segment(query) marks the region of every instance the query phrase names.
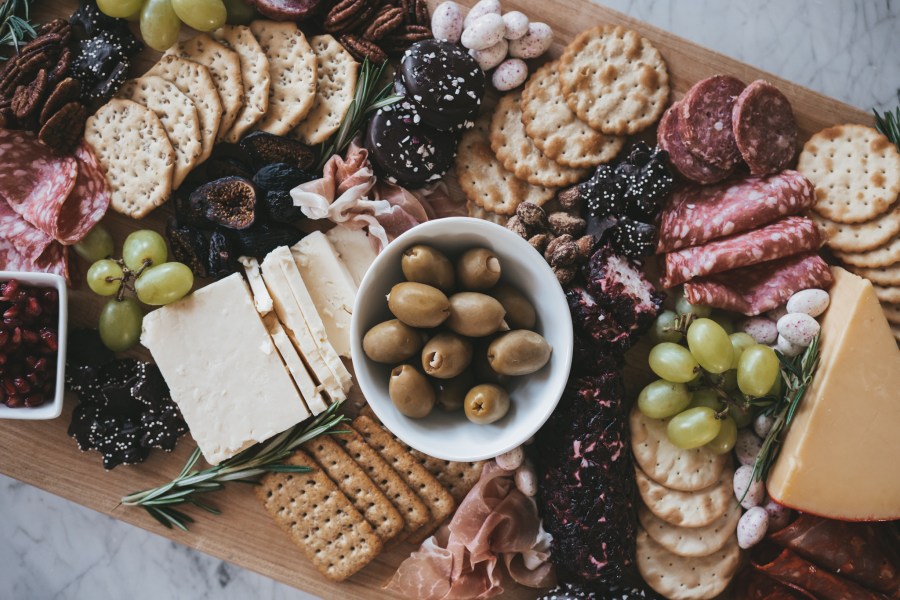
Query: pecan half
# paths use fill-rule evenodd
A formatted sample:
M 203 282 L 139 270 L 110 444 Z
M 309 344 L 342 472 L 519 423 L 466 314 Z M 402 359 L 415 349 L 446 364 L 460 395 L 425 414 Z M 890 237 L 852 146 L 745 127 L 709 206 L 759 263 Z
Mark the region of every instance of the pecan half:
M 58 153 L 66 153 L 73 149 L 79 142 L 83 136 L 85 123 L 87 119 L 87 109 L 79 102 L 70 102 L 65 105 L 44 123 L 38 134 L 38 139 Z
M 71 50 L 64 47 L 58 58 L 55 66 L 49 75 L 50 81 L 55 82 L 60 81 L 69 71 L 73 56 Z
M 17 119 L 21 121 L 27 120 L 38 111 L 47 92 L 49 87 L 47 70 L 41 69 L 33 81 L 26 85 L 20 85 L 16 90 L 12 100 L 12 109 Z
M 384 51 L 376 44 L 357 35 L 353 34 L 343 34 L 338 37 L 339 41 L 350 54 L 360 62 L 367 58 L 371 62 L 378 65 L 383 64 L 388 58 Z
M 21 52 L 23 56 L 28 56 L 39 53 L 46 53 L 51 52 L 56 55 L 63 44 L 63 36 L 59 33 L 51 32 L 39 36 L 29 42 L 22 48 Z
M 387 6 L 383 6 L 370 24 L 363 33 L 363 37 L 368 40 L 377 41 L 398 28 L 403 23 L 403 11 L 400 7 Z
M 81 92 L 81 82 L 74 78 L 68 77 L 57 84 L 45 102 L 39 117 L 39 124 L 42 125 L 61 108 L 68 103 L 79 99 Z
M 427 0 L 401 0 L 401 6 L 404 12 L 404 23 L 408 25 L 414 25 L 425 26 L 430 25 L 430 18 L 427 4 Z
M 323 22 L 323 27 L 327 32 L 336 33 L 349 31 L 369 20 L 378 8 L 379 4 L 372 0 L 340 0 L 328 12 Z
M 20 86 L 28 83 L 33 80 L 37 73 L 42 69 L 48 70 L 52 67 L 54 63 L 49 63 L 46 56 L 40 52 L 29 56 L 21 56 L 14 66 L 0 83 L 0 94 L 11 96 L 14 91 Z
M 418 25 L 404 25 L 385 37 L 381 40 L 384 50 L 389 54 L 394 55 L 401 54 L 413 44 L 420 41 L 433 38 L 433 35 L 429 27 Z

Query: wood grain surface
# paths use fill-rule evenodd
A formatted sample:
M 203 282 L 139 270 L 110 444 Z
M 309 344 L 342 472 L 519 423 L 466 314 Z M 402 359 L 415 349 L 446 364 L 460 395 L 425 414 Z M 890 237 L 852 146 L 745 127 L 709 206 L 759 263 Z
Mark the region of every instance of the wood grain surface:
M 195 444 L 186 436 L 172 455 L 155 451 L 147 462 L 137 466 L 121 466 L 108 473 L 102 467 L 98 453 L 81 454 L 66 431 L 76 399 L 68 396 L 62 417 L 51 421 L 0 421 L 0 472 L 60 496 L 217 557 L 326 598 L 391 598 L 380 589 L 401 561 L 414 549 L 406 544 L 390 550 L 348 581 L 339 584 L 327 583 L 266 514 L 247 485 L 235 484 L 207 499 L 223 511 L 220 517 L 192 510 L 196 520 L 189 533 L 165 529 L 141 509 L 124 507 L 117 502 L 124 494 L 159 485 L 175 477 Z M 563 46 L 585 27 L 603 23 L 623 24 L 638 31 L 658 47 L 667 62 L 675 99 L 680 98 L 693 82 L 716 73 L 729 73 L 747 82 L 763 77 L 778 86 L 789 97 L 804 137 L 835 123 L 873 123 L 870 115 L 847 105 L 701 47 L 673 35 L 585 0 L 546 0 L 539 2 L 504 0 L 504 10 L 523 10 L 534 21 L 545 21 L 555 30 L 555 44 L 549 56 L 557 56 Z M 71 326 L 95 326 L 103 301 L 80 284 L 70 295 Z M 164 228 L 167 211 L 165 207 L 139 222 L 111 212 L 103 222 L 115 236 L 118 249 L 126 234 L 138 228 Z M 635 393 L 650 378 L 646 366 L 647 342 L 630 350 L 626 377 L 630 393 Z M 77 6 L 77 0 L 64 0 L 36 3 L 37 20 L 69 15 Z M 143 73 L 160 55 L 147 49 L 135 62 L 135 75 Z M 513 586 L 504 595 L 511 598 L 535 598 L 537 591 Z M 74 278 L 81 280 L 87 265 L 73 258 Z M 150 358 L 144 350 L 131 353 L 137 358 Z M 475 0 L 458 0 L 470 6 Z M 439 1 L 429 0 L 432 7 Z

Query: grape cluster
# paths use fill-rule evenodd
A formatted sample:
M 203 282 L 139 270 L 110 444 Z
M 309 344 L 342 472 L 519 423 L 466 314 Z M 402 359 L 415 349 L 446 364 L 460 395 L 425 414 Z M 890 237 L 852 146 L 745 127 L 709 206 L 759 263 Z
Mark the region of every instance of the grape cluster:
M 731 321 L 723 315 L 715 314 L 707 307 L 691 305 L 681 296 L 676 305 L 676 311 L 665 311 L 657 317 L 651 332 L 658 344 L 651 349 L 648 361 L 651 370 L 660 378 L 646 386 L 638 395 L 638 408 L 650 418 L 668 419 L 667 432 L 671 442 L 683 450 L 705 446 L 717 454 L 729 452 L 735 445 L 738 429 L 753 422 L 752 402 L 756 399 L 780 394 L 781 370 L 779 358 L 770 347 L 757 343 L 748 333 L 734 332 Z
M 124 351 L 135 345 L 140 337 L 143 312 L 138 300 L 147 305 L 159 306 L 171 303 L 185 296 L 193 288 L 194 278 L 191 269 L 180 262 L 167 262 L 168 252 L 165 240 L 159 233 L 151 230 L 141 230 L 131 233 L 123 243 L 122 259 L 111 259 L 114 249 L 113 240 L 105 229 L 98 225 L 75 248 L 77 253 L 92 264 L 87 273 L 87 283 L 91 290 L 102 296 L 113 296 L 102 309 L 99 320 L 99 332 L 104 344 L 112 351 Z M 126 290 L 133 291 L 137 299 L 125 295 Z

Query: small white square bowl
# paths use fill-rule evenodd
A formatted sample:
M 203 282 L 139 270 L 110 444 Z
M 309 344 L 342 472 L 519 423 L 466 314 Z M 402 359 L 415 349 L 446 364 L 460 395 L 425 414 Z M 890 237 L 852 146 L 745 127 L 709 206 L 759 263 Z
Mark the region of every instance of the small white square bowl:
M 0 283 L 13 279 L 18 280 L 21 284 L 34 287 L 53 288 L 57 290 L 59 300 L 58 323 L 58 344 L 55 393 L 52 402 L 45 402 L 42 406 L 31 408 L 27 407 L 9 408 L 4 404 L 0 404 L 0 419 L 41 420 L 55 419 L 62 413 L 65 384 L 65 371 L 67 336 L 68 308 L 66 283 L 64 278 L 56 274 L 7 271 L 0 271 Z

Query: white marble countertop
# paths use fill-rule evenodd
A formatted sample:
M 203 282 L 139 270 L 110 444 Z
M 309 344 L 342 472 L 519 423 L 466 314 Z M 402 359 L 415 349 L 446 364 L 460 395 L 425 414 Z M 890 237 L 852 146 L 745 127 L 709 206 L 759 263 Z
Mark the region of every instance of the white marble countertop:
M 0 597 L 12 600 L 86 599 L 97 600 L 128 597 L 134 600 L 168 598 L 191 599 L 308 599 L 312 596 L 187 548 L 0 475 Z M 897 105 L 900 74 L 900 0 L 745 0 L 741 3 L 712 0 L 607 0 L 604 4 L 693 41 L 868 111 L 874 107 L 882 111 Z

